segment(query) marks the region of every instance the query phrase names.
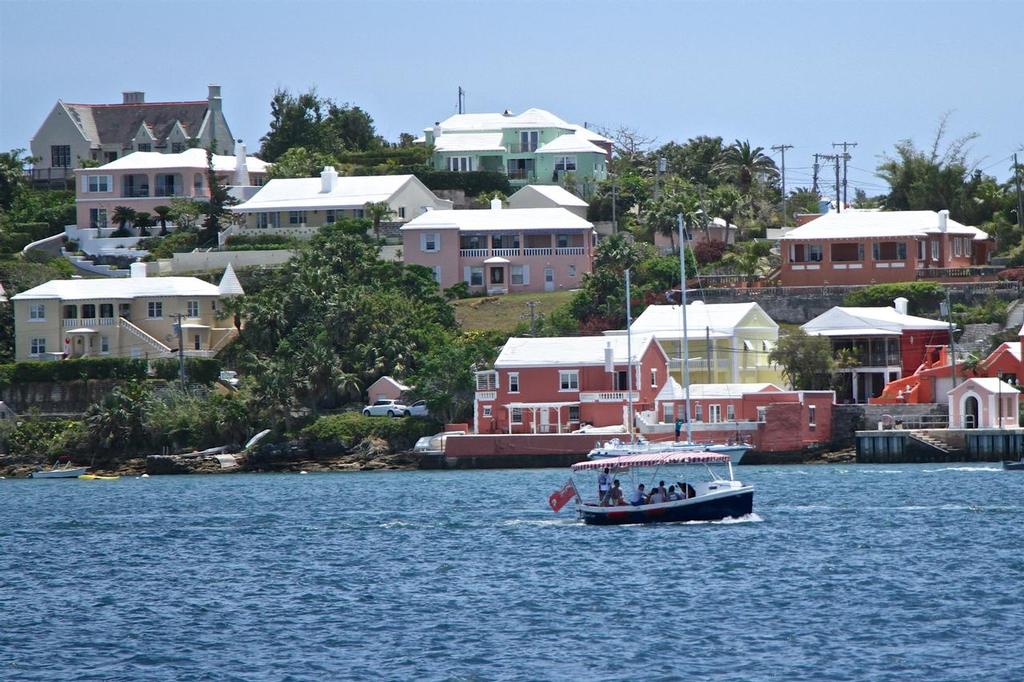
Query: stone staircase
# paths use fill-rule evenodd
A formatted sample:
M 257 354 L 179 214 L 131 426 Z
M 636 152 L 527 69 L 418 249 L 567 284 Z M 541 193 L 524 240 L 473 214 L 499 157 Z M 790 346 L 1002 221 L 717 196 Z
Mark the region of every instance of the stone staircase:
M 949 454 L 952 450 L 946 442 L 938 438 L 926 431 L 915 430 L 910 432 L 910 438 L 915 440 L 927 448 L 931 449 L 943 454 Z
M 964 329 L 957 343 L 959 349 L 970 352 L 982 358 L 986 356 L 989 349 L 990 341 L 991 337 L 1003 330 L 1002 324 L 994 323 L 980 323 L 978 324 L 968 324 L 964 326 Z
M 1005 330 L 1018 331 L 1024 324 L 1024 299 L 1018 299 L 1009 305 L 1007 319 L 1004 325 Z

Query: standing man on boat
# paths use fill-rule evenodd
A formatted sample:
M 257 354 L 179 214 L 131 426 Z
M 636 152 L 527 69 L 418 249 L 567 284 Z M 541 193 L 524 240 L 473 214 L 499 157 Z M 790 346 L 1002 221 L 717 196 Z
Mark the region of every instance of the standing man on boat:
M 611 478 L 609 468 L 605 467 L 598 478 L 599 496 L 599 502 L 603 502 L 610 492 L 611 482 Z
M 678 442 L 680 441 L 681 432 L 683 425 L 683 419 L 680 417 L 675 420 L 675 441 Z

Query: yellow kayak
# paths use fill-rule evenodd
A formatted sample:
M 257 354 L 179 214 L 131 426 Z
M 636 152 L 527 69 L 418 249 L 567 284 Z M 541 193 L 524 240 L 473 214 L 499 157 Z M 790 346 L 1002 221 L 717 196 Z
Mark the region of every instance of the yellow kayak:
M 121 476 L 107 476 L 92 474 L 83 474 L 78 476 L 79 479 L 84 480 L 108 480 L 106 481 L 118 480 Z

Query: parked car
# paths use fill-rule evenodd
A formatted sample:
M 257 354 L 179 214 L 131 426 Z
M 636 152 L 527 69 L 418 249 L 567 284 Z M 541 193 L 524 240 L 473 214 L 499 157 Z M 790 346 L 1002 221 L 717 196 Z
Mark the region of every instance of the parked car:
M 220 372 L 219 379 L 222 382 L 232 387 L 237 387 L 239 384 L 239 380 L 236 371 L 230 370 L 225 370 Z
M 430 415 L 425 400 L 419 400 L 412 403 L 404 414 L 405 416 L 426 417 Z
M 371 405 L 365 406 L 362 411 L 363 416 L 380 416 L 397 417 L 409 415 L 410 407 L 401 402 L 390 399 L 381 399 L 376 401 Z

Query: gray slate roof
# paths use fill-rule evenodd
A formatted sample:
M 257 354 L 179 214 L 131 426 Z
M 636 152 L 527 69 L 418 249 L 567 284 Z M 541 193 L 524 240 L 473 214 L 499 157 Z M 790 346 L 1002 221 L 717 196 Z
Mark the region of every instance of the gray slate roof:
M 173 128 L 175 121 L 180 121 L 189 137 L 197 136 L 209 106 L 208 100 L 187 102 L 124 104 L 83 104 L 63 103 L 88 139 L 95 144 L 128 144 L 132 141 L 140 126 L 145 123 L 158 142 L 163 142 Z

